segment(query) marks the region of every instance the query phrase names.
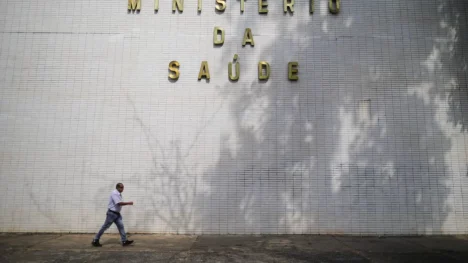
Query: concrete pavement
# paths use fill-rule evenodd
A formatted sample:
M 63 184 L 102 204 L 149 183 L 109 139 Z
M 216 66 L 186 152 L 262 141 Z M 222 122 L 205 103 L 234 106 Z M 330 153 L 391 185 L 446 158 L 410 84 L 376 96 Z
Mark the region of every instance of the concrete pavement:
M 245 235 L 154 235 L 136 234 L 130 235 L 130 239 L 136 240 L 132 246 L 122 247 L 119 243 L 119 236 L 114 234 L 105 234 L 101 240 L 103 247 L 99 248 L 91 247 L 92 234 L 16 234 L 2 233 L 0 237 L 0 262 L 7 262 L 468 262 L 468 236 L 412 237 L 371 237 L 299 235 L 263 235 L 259 236 Z

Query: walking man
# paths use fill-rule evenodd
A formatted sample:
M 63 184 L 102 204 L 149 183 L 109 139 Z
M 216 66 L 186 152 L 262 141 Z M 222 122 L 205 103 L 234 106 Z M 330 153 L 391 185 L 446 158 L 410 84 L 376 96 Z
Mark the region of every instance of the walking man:
M 126 234 L 124 228 L 122 217 L 120 213 L 122 206 L 133 205 L 133 201 L 129 202 L 123 202 L 121 193 L 124 191 L 124 186 L 121 182 L 116 185 L 116 190 L 113 190 L 109 199 L 108 210 L 106 214 L 106 218 L 105 222 L 93 240 L 92 245 L 96 247 L 100 247 L 102 246 L 99 242 L 99 240 L 102 235 L 113 223 L 115 223 L 119 231 L 121 237 L 122 245 L 125 246 L 132 244 L 134 242 L 131 240 L 127 240 Z

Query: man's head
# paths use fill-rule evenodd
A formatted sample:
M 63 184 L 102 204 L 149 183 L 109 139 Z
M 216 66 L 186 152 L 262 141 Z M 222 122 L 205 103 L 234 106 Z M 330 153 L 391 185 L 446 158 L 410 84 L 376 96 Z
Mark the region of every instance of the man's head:
M 120 193 L 123 192 L 124 188 L 124 185 L 122 183 L 118 183 L 116 186 L 116 188 Z

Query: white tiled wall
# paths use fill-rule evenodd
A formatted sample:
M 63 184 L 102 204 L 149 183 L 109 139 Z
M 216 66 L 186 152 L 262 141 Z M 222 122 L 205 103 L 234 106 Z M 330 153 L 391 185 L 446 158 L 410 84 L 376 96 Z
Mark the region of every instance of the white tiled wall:
M 117 182 L 125 183 L 124 199 L 135 201 L 135 206 L 123 208 L 124 223 L 129 232 L 200 233 L 272 233 L 415 234 L 468 234 L 468 179 L 467 175 L 468 117 L 467 61 L 468 47 L 468 0 L 342 0 L 340 15 L 329 14 L 326 0 L 315 0 L 315 14 L 309 14 L 309 0 L 295 0 L 295 14 L 284 14 L 282 1 L 268 1 L 269 14 L 259 16 L 257 0 L 245 0 L 245 13 L 240 13 L 240 1 L 228 1 L 225 13 L 215 13 L 215 0 L 204 0 L 202 13 L 197 13 L 197 0 L 185 0 L 184 13 L 172 12 L 172 1 L 161 0 L 158 13 L 153 11 L 153 0 L 142 0 L 141 13 L 127 13 L 127 0 L 37 0 L 2 1 L 0 7 L 0 231 L 96 232 L 104 221 L 108 197 Z M 229 82 L 227 65 L 238 53 L 241 70 L 240 81 Z M 271 64 L 271 78 L 266 82 L 258 82 L 257 63 L 263 60 Z M 173 60 L 180 61 L 181 78 L 175 82 L 168 81 L 168 63 Z M 215 25 L 226 29 L 226 41 L 222 47 L 214 47 L 212 33 Z M 299 62 L 299 82 L 288 82 L 287 64 L 291 61 Z M 197 80 L 201 61 L 208 61 L 212 80 Z M 245 28 L 252 28 L 256 47 L 241 45 Z

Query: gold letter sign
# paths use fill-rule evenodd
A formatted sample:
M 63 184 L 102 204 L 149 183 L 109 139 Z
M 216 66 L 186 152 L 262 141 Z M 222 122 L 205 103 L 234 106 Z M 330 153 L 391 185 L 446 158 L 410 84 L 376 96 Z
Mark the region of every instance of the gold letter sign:
M 267 62 L 263 61 L 262 61 L 258 63 L 258 76 L 259 80 L 268 80 L 270 75 L 270 66 Z M 263 74 L 263 70 L 265 67 L 266 74 Z
M 288 10 L 289 8 L 290 13 L 294 13 L 294 0 L 283 0 L 284 2 L 283 1 L 284 7 L 284 12 L 285 14 Z
M 268 13 L 268 9 L 267 8 L 268 4 L 264 2 L 266 2 L 266 0 L 258 0 L 258 9 L 259 7 L 258 11 L 260 14 L 264 14 Z
M 233 60 L 233 62 L 230 62 L 228 64 L 228 73 L 229 79 L 233 81 L 237 81 L 239 79 L 240 75 L 240 65 L 238 61 L 238 56 L 239 55 L 235 54 Z M 235 66 L 235 75 L 232 74 L 232 66 L 234 62 Z
M 136 11 L 140 11 L 141 9 L 141 0 L 128 0 L 128 10 Z
M 289 62 L 288 65 L 288 72 L 289 80 L 298 80 L 298 62 Z
M 252 33 L 250 28 L 246 28 L 245 31 L 242 45 L 244 46 L 248 43 L 252 46 L 254 46 L 254 41 Z
M 329 9 L 332 14 L 338 14 L 340 10 L 340 0 L 329 0 Z
M 173 0 L 172 7 L 172 11 L 176 12 L 176 8 L 177 8 L 179 12 L 183 12 L 184 6 L 184 0 Z
M 244 0 L 239 0 L 241 1 L 240 8 L 241 12 L 244 12 Z
M 208 62 L 206 61 L 202 61 L 198 77 L 198 80 L 201 80 L 204 76 L 208 81 L 210 78 L 210 76 Z
M 180 74 L 179 69 L 180 64 L 179 63 L 178 61 L 171 61 L 169 64 L 169 71 L 171 71 L 170 75 L 169 73 L 169 78 L 173 80 L 177 80 L 178 79 Z
M 226 0 L 216 0 L 215 8 L 217 11 L 224 12 L 224 11 L 226 8 Z
M 213 33 L 213 43 L 216 45 L 222 45 L 224 43 L 225 35 L 224 29 L 223 29 L 219 27 L 215 27 Z M 221 39 L 218 39 L 218 35 L 221 34 Z

